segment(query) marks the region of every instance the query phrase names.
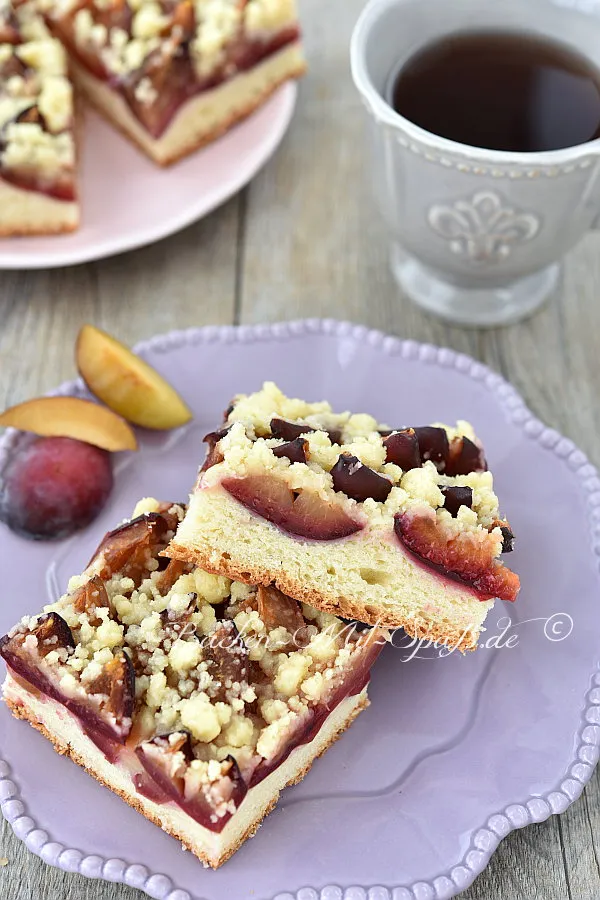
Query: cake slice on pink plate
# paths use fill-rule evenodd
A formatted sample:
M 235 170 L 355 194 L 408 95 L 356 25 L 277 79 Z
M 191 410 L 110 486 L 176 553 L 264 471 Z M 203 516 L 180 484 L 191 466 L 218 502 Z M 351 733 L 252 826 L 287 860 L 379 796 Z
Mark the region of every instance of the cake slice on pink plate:
M 42 0 L 50 26 L 69 51 L 74 78 L 84 95 L 112 123 L 159 165 L 168 165 L 219 137 L 237 122 L 254 112 L 284 81 L 301 76 L 305 70 L 295 0 Z
M 78 227 L 79 213 L 76 179 L 76 121 L 72 88 L 68 73 L 66 55 L 59 41 L 52 37 L 33 2 L 0 2 L 0 236 L 35 234 L 51 234 L 72 231 Z

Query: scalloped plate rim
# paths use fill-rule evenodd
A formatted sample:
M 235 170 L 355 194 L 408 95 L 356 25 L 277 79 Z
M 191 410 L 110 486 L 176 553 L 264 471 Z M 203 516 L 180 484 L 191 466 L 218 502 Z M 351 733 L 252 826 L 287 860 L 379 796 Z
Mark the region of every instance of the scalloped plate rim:
M 316 334 L 365 341 L 391 355 L 395 353 L 445 368 L 453 367 L 467 376 L 484 383 L 506 415 L 530 437 L 558 456 L 583 483 L 582 490 L 588 492 L 588 506 L 592 509 L 600 508 L 600 490 L 588 483 L 598 481 L 598 471 L 583 452 L 569 439 L 543 424 L 529 409 L 516 389 L 498 373 L 467 355 L 447 348 L 396 337 L 349 321 L 329 319 L 299 319 L 265 325 L 226 325 L 174 330 L 139 343 L 134 348 L 138 353 L 175 351 L 184 343 L 278 341 Z M 472 829 L 470 845 L 461 860 L 435 877 L 408 885 L 327 885 L 320 889 L 306 886 L 294 893 L 280 892 L 268 900 L 306 900 L 308 890 L 314 900 L 339 900 L 340 895 L 348 900 L 366 900 L 367 892 L 377 891 L 378 900 L 409 900 L 413 897 L 432 896 L 437 900 L 447 900 L 468 888 L 477 876 L 483 872 L 502 839 L 513 831 L 563 812 L 578 798 L 594 771 L 596 762 L 583 764 L 578 753 L 583 746 L 600 749 L 600 729 L 595 729 L 592 739 L 584 739 L 583 732 L 591 723 L 587 717 L 590 710 L 600 706 L 600 697 L 596 701 L 589 696 L 594 677 L 600 684 L 600 649 L 586 690 L 574 754 L 556 788 L 541 795 L 531 795 L 490 815 L 484 823 Z M 79 850 L 56 843 L 27 813 L 18 788 L 10 779 L 10 764 L 0 756 L 0 810 L 18 838 L 34 853 L 48 864 L 65 871 L 136 887 L 158 900 L 202 900 L 174 886 L 170 878 L 139 864 L 126 865 L 122 860 L 83 855 Z M 8 428 L 0 440 L 0 466 L 19 432 Z M 78 393 L 83 387 L 80 378 L 64 383 L 51 393 Z M 600 557 L 600 529 L 597 537 L 593 535 L 592 550 Z M 588 765 L 582 774 L 581 765 Z

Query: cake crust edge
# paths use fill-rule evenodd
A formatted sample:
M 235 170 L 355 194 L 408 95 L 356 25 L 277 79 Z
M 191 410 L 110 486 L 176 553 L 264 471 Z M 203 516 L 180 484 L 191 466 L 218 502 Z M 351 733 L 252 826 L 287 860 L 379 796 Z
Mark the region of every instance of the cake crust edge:
M 429 623 L 426 629 L 406 620 L 401 621 L 395 616 L 382 611 L 377 618 L 368 612 L 365 606 L 357 603 L 347 597 L 329 596 L 324 592 L 317 592 L 307 588 L 287 575 L 283 570 L 273 571 L 258 568 L 240 567 L 234 560 L 221 557 L 217 567 L 211 560 L 211 554 L 184 546 L 173 540 L 165 552 L 169 557 L 193 564 L 212 574 L 225 576 L 235 581 L 266 586 L 273 584 L 284 593 L 313 607 L 343 618 L 356 620 L 369 625 L 393 628 L 402 628 L 411 638 L 442 644 L 462 652 L 476 650 L 480 629 L 469 633 L 458 629 L 443 628 L 434 623 Z

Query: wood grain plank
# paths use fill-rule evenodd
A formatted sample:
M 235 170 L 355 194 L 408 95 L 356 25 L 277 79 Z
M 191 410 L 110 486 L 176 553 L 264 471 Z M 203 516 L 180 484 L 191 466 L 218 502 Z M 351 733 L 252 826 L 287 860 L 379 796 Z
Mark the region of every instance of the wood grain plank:
M 128 344 L 170 329 L 213 323 L 229 323 L 233 321 L 239 202 L 236 198 L 203 221 L 164 241 L 122 256 L 88 265 L 51 271 L 0 274 L 0 403 L 7 405 L 36 395 L 75 375 L 73 350 L 76 333 L 85 321 L 108 329 Z
M 127 342 L 132 342 L 172 329 L 209 324 L 229 324 L 233 321 L 235 304 L 238 224 L 240 197 L 236 197 L 219 210 L 177 235 L 137 251 L 96 264 L 98 297 L 97 324 L 113 330 Z

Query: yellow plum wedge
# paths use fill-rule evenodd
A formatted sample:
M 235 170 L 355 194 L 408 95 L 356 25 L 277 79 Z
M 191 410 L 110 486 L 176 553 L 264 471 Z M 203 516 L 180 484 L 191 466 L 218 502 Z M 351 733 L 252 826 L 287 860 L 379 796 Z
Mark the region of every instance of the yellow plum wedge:
M 137 439 L 132 429 L 125 421 L 110 410 L 93 402 L 69 396 L 54 396 L 37 398 L 17 405 L 0 414 L 0 427 L 11 427 L 43 436 L 73 438 L 112 452 L 137 449 Z
M 76 361 L 79 372 L 91 392 L 115 412 L 136 425 L 157 430 L 166 430 L 182 426 L 192 418 L 192 413 L 179 395 L 159 373 L 119 341 L 103 331 L 91 325 L 84 325 L 79 334 L 76 346 Z

